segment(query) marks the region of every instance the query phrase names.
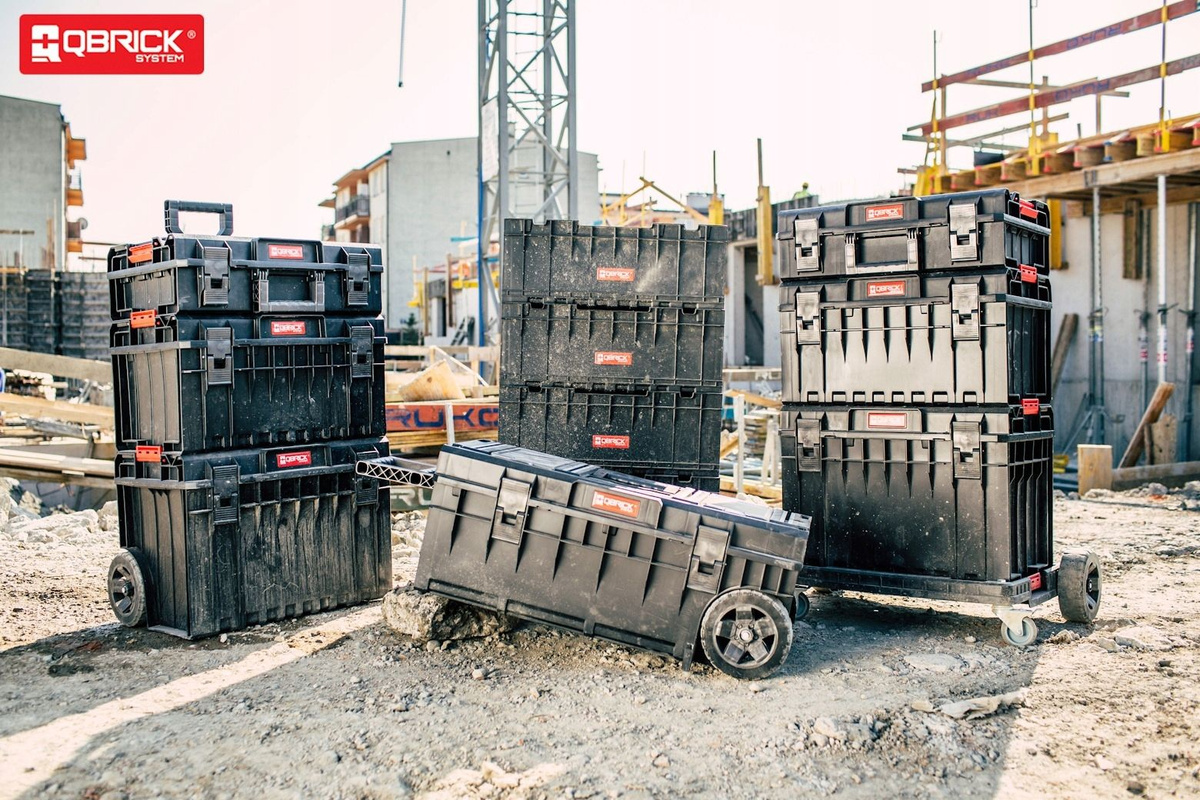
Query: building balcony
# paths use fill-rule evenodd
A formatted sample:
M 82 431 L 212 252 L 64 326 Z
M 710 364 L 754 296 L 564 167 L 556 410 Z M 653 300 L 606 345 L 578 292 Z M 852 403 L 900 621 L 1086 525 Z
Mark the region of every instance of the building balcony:
M 78 172 L 69 173 L 66 185 L 66 204 L 69 208 L 73 206 L 78 207 L 83 205 L 83 199 L 82 184 L 80 176 Z
M 321 240 L 329 242 L 336 241 L 336 230 L 334 224 L 321 225 Z
M 352 228 L 369 222 L 370 210 L 369 196 L 364 195 L 358 195 L 345 204 L 337 208 L 335 212 L 335 227 L 340 228 Z
M 82 221 L 67 221 L 65 231 L 67 252 L 72 253 L 82 253 L 82 236 L 83 226 Z

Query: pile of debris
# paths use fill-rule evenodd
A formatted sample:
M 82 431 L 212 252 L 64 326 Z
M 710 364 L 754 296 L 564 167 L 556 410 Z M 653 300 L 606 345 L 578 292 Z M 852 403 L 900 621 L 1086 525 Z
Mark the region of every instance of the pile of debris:
M 75 512 L 62 512 L 45 506 L 37 495 L 23 489 L 18 481 L 11 478 L 0 478 L 0 539 L 29 544 L 94 544 L 108 539 L 116 546 L 117 510 L 115 501 L 108 502 L 99 511 L 91 509 Z

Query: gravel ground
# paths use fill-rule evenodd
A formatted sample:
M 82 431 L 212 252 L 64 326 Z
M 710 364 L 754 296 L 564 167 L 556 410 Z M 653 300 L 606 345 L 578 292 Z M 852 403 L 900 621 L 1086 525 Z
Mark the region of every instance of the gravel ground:
M 764 797 L 1169 797 L 1200 797 L 1200 513 L 1200 485 L 1187 493 L 1134 492 L 1055 502 L 1059 546 L 1086 546 L 1101 555 L 1107 578 L 1100 622 L 1093 627 L 1064 623 L 1054 603 L 1037 610 L 1039 641 L 1023 651 L 1001 644 L 998 623 L 983 607 L 844 594 L 814 596 L 810 616 L 798 623 L 791 659 L 773 679 L 746 685 L 703 665 L 686 674 L 668 659 L 534 626 L 480 640 L 441 644 L 415 644 L 383 625 L 378 603 L 196 642 L 116 626 L 104 598 L 103 573 L 118 544 L 111 510 L 40 518 L 32 502 L 0 491 L 0 568 L 4 585 L 0 616 L 0 796 L 102 800 L 165 797 L 236 798 Z M 394 519 L 396 583 L 412 576 L 423 525 L 419 515 Z M 951 702 L 999 695 L 996 712 L 975 720 L 955 718 L 938 709 Z

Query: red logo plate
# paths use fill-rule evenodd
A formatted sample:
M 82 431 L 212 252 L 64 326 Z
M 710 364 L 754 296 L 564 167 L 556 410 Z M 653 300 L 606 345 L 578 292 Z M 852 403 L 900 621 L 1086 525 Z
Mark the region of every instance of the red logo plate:
M 908 417 L 906 413 L 894 412 L 869 412 L 867 416 L 867 428 L 899 430 L 904 430 L 908 428 Z
M 902 297 L 906 295 L 906 282 L 903 280 L 895 280 L 891 281 L 872 281 L 867 284 L 867 294 L 868 298 L 882 297 Z
M 592 436 L 592 445 L 594 449 L 629 449 L 631 441 L 630 435 L 613 435 L 597 434 Z
M 598 267 L 596 271 L 596 281 L 634 282 L 635 279 L 635 269 L 631 268 L 611 267 Z
M 598 510 L 634 519 L 639 518 L 641 501 L 600 491 L 596 491 L 593 496 L 591 507 Z
M 81 14 L 69 15 L 28 14 L 20 16 L 20 73 L 27 74 L 200 74 L 204 72 L 204 20 L 202 15 L 155 15 Z
M 596 351 L 594 354 L 594 364 L 600 366 L 621 366 L 625 367 L 632 366 L 633 362 L 633 352 L 605 351 Z
M 904 213 L 904 207 L 902 203 L 894 203 L 892 204 L 870 206 L 865 209 L 865 218 L 867 222 L 882 220 L 898 220 L 903 219 Z
M 270 327 L 272 336 L 286 336 L 305 335 L 307 331 L 307 327 L 305 321 L 272 321 Z
M 285 453 L 277 454 L 276 459 L 277 467 L 282 468 L 289 468 L 312 465 L 312 456 L 311 451 L 298 451 L 300 452 Z
M 268 244 L 268 259 L 304 260 L 304 251 L 303 246 L 299 245 L 281 244 Z

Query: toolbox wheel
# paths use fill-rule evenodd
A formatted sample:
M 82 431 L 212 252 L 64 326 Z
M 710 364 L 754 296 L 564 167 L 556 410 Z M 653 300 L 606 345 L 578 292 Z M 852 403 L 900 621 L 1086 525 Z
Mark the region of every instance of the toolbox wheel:
M 1021 629 L 1015 629 L 1006 624 L 1002 624 L 1001 636 L 1006 643 L 1019 648 L 1027 647 L 1037 639 L 1038 629 L 1035 622 L 1030 617 L 1026 617 L 1021 620 Z
M 796 595 L 796 604 L 794 616 L 794 620 L 799 620 L 805 617 L 810 610 L 810 601 L 808 597 L 803 591 Z
M 146 584 L 141 566 L 136 552 L 131 549 L 122 549 L 111 562 L 107 581 L 109 601 L 115 616 L 122 625 L 129 627 L 138 627 L 144 625 L 146 620 Z
M 784 605 L 774 598 L 755 590 L 741 589 L 722 594 L 711 603 L 703 618 L 700 633 L 702 648 L 710 663 L 726 674 L 743 679 L 757 679 L 766 677 L 776 671 L 787 659 L 793 639 L 792 622 Z
M 1102 577 L 1098 559 L 1094 554 L 1086 551 L 1072 551 L 1064 554 L 1060 562 L 1058 582 L 1060 612 L 1069 621 L 1079 623 L 1091 623 L 1096 618 L 1101 600 Z

